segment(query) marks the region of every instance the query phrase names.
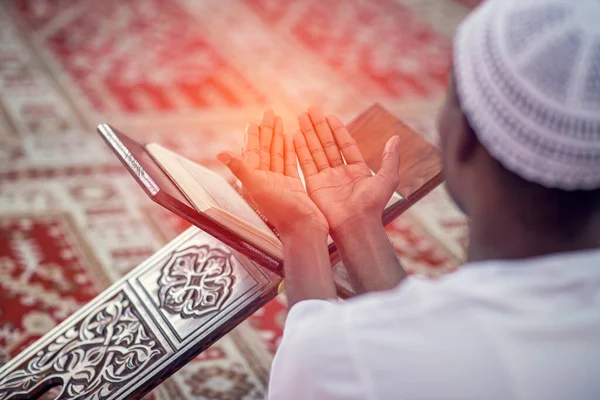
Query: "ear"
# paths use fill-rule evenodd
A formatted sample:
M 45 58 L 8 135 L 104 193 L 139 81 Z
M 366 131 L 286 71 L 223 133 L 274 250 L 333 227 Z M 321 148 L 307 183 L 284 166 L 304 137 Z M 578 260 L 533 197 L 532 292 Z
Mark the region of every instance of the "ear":
M 457 127 L 455 149 L 458 161 L 463 164 L 468 163 L 473 160 L 477 152 L 481 145 L 475 133 L 471 127 L 465 115 L 461 111 L 461 116 L 459 126 Z
M 438 128 L 440 135 L 440 143 L 447 162 L 445 168 L 458 168 L 472 160 L 479 144 L 477 138 L 461 108 L 459 100 L 455 90 L 454 82 L 451 80 L 449 86 L 445 102 L 438 120 Z
M 451 80 L 447 93 L 446 99 L 438 121 L 438 128 L 440 136 L 440 143 L 443 155 L 443 164 L 447 190 L 450 196 L 461 210 L 467 214 L 467 205 L 473 185 L 472 172 L 477 172 L 475 165 L 475 157 L 477 153 L 478 141 L 461 109 L 455 90 L 453 82 Z
M 460 100 L 456 91 L 456 84 L 453 78 L 451 79 L 448 92 L 447 107 L 449 108 L 450 118 L 454 126 L 452 149 L 456 161 L 461 164 L 469 163 L 475 156 L 480 145 L 479 141 L 466 116 L 460 103 Z

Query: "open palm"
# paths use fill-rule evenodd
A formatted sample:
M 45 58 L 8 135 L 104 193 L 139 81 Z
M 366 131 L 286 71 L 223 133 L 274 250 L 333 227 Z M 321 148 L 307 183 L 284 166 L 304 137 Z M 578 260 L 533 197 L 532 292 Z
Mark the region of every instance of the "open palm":
M 307 113 L 299 114 L 300 131 L 294 137 L 294 143 L 305 179 L 308 194 L 325 216 L 331 230 L 334 231 L 352 218 L 366 215 L 380 217 L 398 183 L 399 155 L 398 138 L 394 137 L 386 144 L 380 170 L 374 176 L 365 162 L 356 143 L 346 128 L 337 117 L 331 116 L 326 117 L 318 107 L 310 107 Z
M 246 138 L 243 150 L 243 157 L 229 152 L 219 154 L 218 158 L 226 164 L 237 178 L 242 182 L 244 193 L 252 202 L 280 232 L 293 229 L 294 224 L 307 223 L 321 230 L 327 231 L 328 227 L 325 219 L 314 203 L 308 196 L 299 177 L 295 151 L 292 138 L 288 135 L 284 135 L 281 117 L 276 117 L 270 109 L 264 113 L 260 127 L 254 124 L 248 124 L 246 131 Z

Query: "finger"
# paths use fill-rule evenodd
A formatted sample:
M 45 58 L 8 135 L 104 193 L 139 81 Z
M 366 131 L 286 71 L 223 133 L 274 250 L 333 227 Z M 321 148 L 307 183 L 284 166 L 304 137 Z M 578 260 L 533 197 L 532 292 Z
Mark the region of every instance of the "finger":
M 389 139 L 384 148 L 384 153 L 383 151 L 381 166 L 377 174 L 387 187 L 392 191 L 397 187 L 399 178 L 400 156 L 400 140 L 399 136 L 394 136 Z
M 270 151 L 270 167 L 271 171 L 280 173 L 284 173 L 284 146 L 283 127 L 283 123 L 281 117 L 276 116 L 274 122 L 274 128 Z
M 294 145 L 299 163 L 305 178 L 318 173 L 318 170 L 309 149 L 304 135 L 299 131 L 297 131 L 293 139 Z
M 285 165 L 284 170 L 285 175 L 292 177 L 299 178 L 297 163 L 297 158 L 296 153 L 294 147 L 293 137 L 290 135 L 284 135 L 284 161 Z
M 313 106 L 308 108 L 308 114 L 323 149 L 330 165 L 334 167 L 344 164 L 340 151 L 337 145 L 331 129 L 327 121 L 325 116 L 320 108 L 315 106 Z
M 319 171 L 323 170 L 330 167 L 329 162 L 311 121 L 309 116 L 305 111 L 299 115 L 299 125 L 306 142 L 311 155 Z
M 244 186 L 248 181 L 249 176 L 253 169 L 249 164 L 240 157 L 230 152 L 222 152 L 217 155 L 217 159 L 225 164 L 230 170 L 242 183 Z
M 338 146 L 347 164 L 364 163 L 364 160 L 357 144 L 344 125 L 336 116 L 327 116 L 328 123 L 332 131 Z
M 259 132 L 259 127 L 255 124 L 249 124 L 246 126 L 245 141 L 243 151 L 244 159 L 251 167 L 255 169 L 260 166 L 260 155 Z
M 270 170 L 270 150 L 272 138 L 274 123 L 274 115 L 273 111 L 269 109 L 264 112 L 261 123 L 259 128 L 260 156 L 260 162 L 259 169 L 264 170 Z

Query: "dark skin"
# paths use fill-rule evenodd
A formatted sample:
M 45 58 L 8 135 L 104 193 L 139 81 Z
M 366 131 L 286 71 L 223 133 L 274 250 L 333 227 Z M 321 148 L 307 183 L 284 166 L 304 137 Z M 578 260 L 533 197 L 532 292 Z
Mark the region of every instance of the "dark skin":
M 299 115 L 299 129 L 294 135 L 284 134 L 281 119 L 270 110 L 265 111 L 260 125 L 248 124 L 245 143 L 242 155 L 227 152 L 217 155 L 241 181 L 248 197 L 279 231 L 284 250 L 284 270 L 289 307 L 304 299 L 334 299 L 336 295 L 327 248 L 327 236 L 329 232 L 337 244 L 346 267 L 358 292 L 364 292 L 389 289 L 398 284 L 405 276 L 381 222 L 382 211 L 397 185 L 399 165 L 399 151 L 397 138 L 390 139 L 383 151 L 381 169 L 374 176 L 367 166 L 354 140 L 340 120 L 334 116 L 327 116 L 316 106 Z M 304 174 L 307 191 L 303 188 L 297 169 L 298 164 Z
M 335 289 L 327 252 L 327 233 L 331 234 L 338 247 L 358 293 L 386 290 L 398 285 L 406 277 L 381 223 L 381 212 L 397 184 L 399 160 L 398 141 L 392 138 L 385 148 L 380 171 L 373 177 L 352 138 L 342 123 L 334 116 L 325 116 L 319 108 L 312 107 L 299 116 L 299 131 L 294 135 L 284 135 L 281 120 L 268 109 L 259 125 L 248 125 L 243 155 L 222 152 L 219 157 L 241 181 L 248 196 L 279 230 L 284 248 L 284 265 L 289 306 L 306 299 L 335 299 Z M 600 248 L 600 190 L 570 192 L 547 188 L 524 180 L 506 169 L 493 158 L 477 138 L 461 108 L 452 81 L 438 121 L 448 193 L 470 219 L 470 239 L 467 257 L 469 262 L 497 259 L 521 259 L 557 253 Z M 297 161 L 303 171 L 307 185 L 306 193 L 297 174 Z
M 470 239 L 467 257 L 469 262 L 495 259 L 520 259 L 558 253 L 600 248 L 600 190 L 588 191 L 566 191 L 546 188 L 521 178 L 506 169 L 490 155 L 477 138 L 461 108 L 453 82 L 451 82 L 446 101 L 438 121 L 447 187 L 449 194 L 470 219 Z

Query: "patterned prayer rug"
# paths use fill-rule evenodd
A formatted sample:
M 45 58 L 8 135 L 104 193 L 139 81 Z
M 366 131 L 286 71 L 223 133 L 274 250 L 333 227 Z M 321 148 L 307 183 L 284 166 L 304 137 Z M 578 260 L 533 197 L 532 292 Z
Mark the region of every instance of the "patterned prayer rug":
M 294 129 L 295 115 L 313 103 L 348 120 L 374 102 L 380 102 L 433 142 L 435 114 L 442 100 L 451 53 L 451 35 L 472 1 L 432 0 L 41 0 L 7 0 L 0 2 L 0 364 L 7 361 L 186 228 L 187 224 L 150 201 L 95 133 L 95 126 L 104 120 L 142 141 L 157 141 L 225 174 L 225 170 L 213 157 L 222 148 L 240 148 L 245 122 L 258 119 L 263 109 L 269 106 L 284 117 L 287 129 Z M 148 398 L 249 399 L 264 397 L 270 358 L 280 339 L 286 311 L 283 298 L 277 298 L 151 393 Z M 412 272 L 438 274 L 454 269 L 461 262 L 466 235 L 466 223 L 440 187 L 387 228 L 404 266 Z

